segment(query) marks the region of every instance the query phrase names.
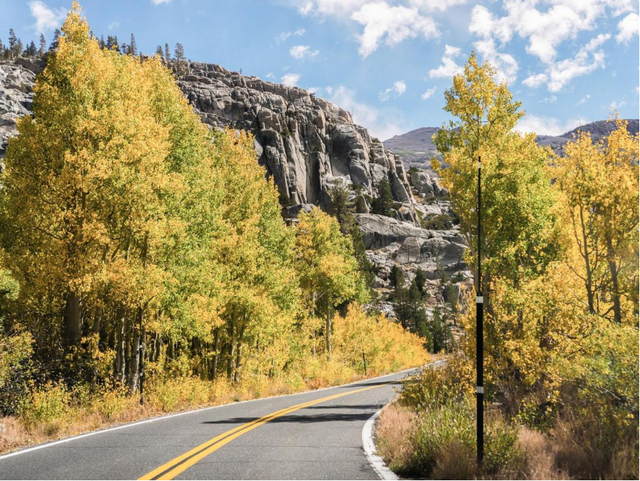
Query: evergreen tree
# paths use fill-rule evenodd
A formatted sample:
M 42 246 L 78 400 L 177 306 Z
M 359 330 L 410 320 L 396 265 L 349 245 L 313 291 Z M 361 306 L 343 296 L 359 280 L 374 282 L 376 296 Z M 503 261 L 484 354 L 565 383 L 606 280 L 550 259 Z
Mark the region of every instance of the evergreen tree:
M 404 272 L 398 265 L 394 265 L 391 270 L 390 277 L 391 285 L 395 287 L 404 287 L 405 281 L 405 276 Z
M 362 191 L 362 187 L 357 185 L 355 189 L 356 193 L 356 197 L 354 203 L 355 208 L 355 212 L 359 214 L 368 213 L 368 209 L 366 200 Z
M 52 52 L 58 50 L 59 40 L 61 36 L 61 32 L 59 29 L 55 29 L 53 39 L 49 49 Z
M 450 327 L 443 318 L 440 309 L 436 308 L 433 313 L 433 317 L 429 325 L 429 334 L 432 340 L 432 352 L 437 353 L 443 351 L 450 352 L 453 346 L 453 336 Z
M 101 37 L 99 41 L 99 45 L 101 49 L 104 49 L 106 45 L 103 34 Z
M 185 60 L 185 53 L 184 48 L 181 43 L 177 43 L 175 47 L 175 59 L 177 62 L 181 62 Z
M 39 39 L 39 48 L 38 53 L 40 57 L 43 57 L 46 51 L 46 41 L 44 36 L 41 32 Z
M 164 60 L 164 56 L 162 47 L 159 44 L 156 49 L 156 55 L 157 55 L 162 59 Z
M 340 179 L 329 191 L 329 195 L 331 200 L 331 207 L 328 209 L 329 213 L 335 217 L 339 223 L 341 232 L 345 235 L 350 233 L 355 222 L 355 219 L 353 215 L 353 207 L 349 199 L 349 190 Z
M 17 38 L 13 29 L 10 29 L 9 36 L 9 47 L 10 53 L 12 58 L 15 58 L 19 56 L 23 53 L 23 44 L 21 40 Z
M 167 61 L 167 63 L 171 60 L 171 56 L 170 49 L 168 43 L 165 43 L 165 45 L 164 52 L 165 50 L 164 57 L 166 63 Z
M 425 288 L 427 277 L 426 278 L 426 273 L 420 268 L 418 268 L 416 272 L 415 281 L 418 289 L 423 296 L 424 296 L 425 292 Z
M 372 202 L 372 213 L 387 216 L 393 216 L 393 204 L 394 200 L 388 179 L 384 178 L 378 184 L 377 188 L 378 194 Z
M 37 55 L 38 51 L 34 42 L 35 41 L 31 41 L 27 47 L 25 51 L 25 56 L 30 57 L 34 57 Z
M 138 53 L 136 41 L 133 33 L 132 33 L 129 47 L 129 51 L 128 53 L 135 56 L 139 54 Z

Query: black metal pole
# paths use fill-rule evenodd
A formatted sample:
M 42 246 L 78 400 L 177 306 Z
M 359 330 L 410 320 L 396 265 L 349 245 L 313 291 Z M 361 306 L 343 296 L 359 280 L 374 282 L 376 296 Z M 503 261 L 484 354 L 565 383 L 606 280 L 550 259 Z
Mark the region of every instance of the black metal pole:
M 478 194 L 477 217 L 477 265 L 476 310 L 477 324 L 476 328 L 477 372 L 476 394 L 477 398 L 477 460 L 479 465 L 482 465 L 484 453 L 483 404 L 484 398 L 483 375 L 483 301 L 482 288 L 481 265 L 481 203 L 481 159 L 479 155 L 478 160 Z
M 140 405 L 144 405 L 143 396 L 144 367 L 144 362 L 143 355 L 144 357 L 143 338 L 143 330 L 142 326 L 143 314 L 141 308 L 139 308 L 139 336 L 138 351 L 139 359 L 139 376 L 140 398 Z

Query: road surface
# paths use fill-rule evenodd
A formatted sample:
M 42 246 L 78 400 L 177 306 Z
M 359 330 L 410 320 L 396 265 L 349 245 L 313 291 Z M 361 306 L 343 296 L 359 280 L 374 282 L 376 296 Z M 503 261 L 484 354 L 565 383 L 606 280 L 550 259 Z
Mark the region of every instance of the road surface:
M 237 403 L 126 425 L 28 449 L 0 457 L 0 479 L 380 479 L 366 458 L 362 444 L 362 429 L 368 419 L 395 396 L 399 381 L 414 371 L 400 373 L 333 388 L 298 394 Z

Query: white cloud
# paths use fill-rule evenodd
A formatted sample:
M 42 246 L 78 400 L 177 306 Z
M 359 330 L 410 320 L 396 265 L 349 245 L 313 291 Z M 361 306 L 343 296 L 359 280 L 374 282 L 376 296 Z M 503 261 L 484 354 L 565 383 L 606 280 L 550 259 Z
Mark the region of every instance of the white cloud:
M 118 28 L 120 26 L 120 22 L 118 21 L 113 21 L 108 24 L 108 29 L 111 30 Z
M 439 36 L 437 25 L 431 17 L 421 15 L 416 8 L 409 8 L 402 6 L 391 6 L 385 2 L 366 3 L 349 17 L 365 27 L 362 34 L 358 36 L 360 45 L 359 52 L 361 56 L 366 57 L 375 51 L 383 40 L 389 46 L 393 46 L 408 38 L 413 38 L 421 36 L 427 39 Z M 351 3 L 347 1 L 342 3 Z
M 30 11 L 35 20 L 33 27 L 36 32 L 41 33 L 52 30 L 59 27 L 65 17 L 67 12 L 64 8 L 54 9 L 47 6 L 44 2 L 38 0 L 29 2 Z
M 347 16 L 357 10 L 363 5 L 367 3 L 367 0 L 316 0 L 308 1 L 300 5 L 299 0 L 290 0 L 291 4 L 298 7 L 298 11 L 303 15 L 334 16 Z
M 275 79 L 275 76 L 273 72 L 268 72 L 265 77 L 268 79 Z
M 487 39 L 474 42 L 474 46 L 480 55 L 496 69 L 496 79 L 500 82 L 514 83 L 516 79 L 518 68 L 518 63 L 512 55 L 505 53 L 499 52 L 496 47 L 493 39 Z
M 623 100 L 619 102 L 617 101 L 612 101 L 610 105 L 610 109 L 618 111 L 621 108 L 628 103 L 624 100 Z
M 410 5 L 419 9 L 423 11 L 429 12 L 438 11 L 446 11 L 451 7 L 466 4 L 468 0 L 410 0 L 409 3 Z
M 552 96 L 543 99 L 542 102 L 543 103 L 555 103 L 557 100 L 557 96 L 553 95 L 550 95 Z
M 457 64 L 454 58 L 461 55 L 461 49 L 459 48 L 446 45 L 444 55 L 442 58 L 442 65 L 435 69 L 431 69 L 429 72 L 429 77 L 434 78 L 450 78 L 462 72 L 462 67 Z
M 406 83 L 402 80 L 394 82 L 392 87 L 388 88 L 384 91 L 379 93 L 379 99 L 382 101 L 386 101 L 390 99 L 392 95 L 396 98 L 400 96 L 406 92 Z
M 291 87 L 296 87 L 302 75 L 293 73 L 288 73 L 281 77 L 281 83 L 286 86 Z
M 618 23 L 618 33 L 616 36 L 616 41 L 619 43 L 627 43 L 630 39 L 639 34 L 639 30 L 640 18 L 637 13 L 631 13 Z
M 173 0 L 151 0 L 151 3 L 154 5 L 167 4 L 171 2 Z
M 295 59 L 300 59 L 298 60 L 315 57 L 319 54 L 319 50 L 311 50 L 310 46 L 302 45 L 298 45 L 292 47 L 289 52 L 291 56 Z
M 585 95 L 577 104 L 578 105 L 584 104 L 590 99 L 591 95 L 589 94 Z
M 534 88 L 546 83 L 547 89 L 551 92 L 558 92 L 568 83 L 573 79 L 580 76 L 585 75 L 599 68 L 604 68 L 604 53 L 601 49 L 597 50 L 603 43 L 610 39 L 611 34 L 599 34 L 581 48 L 574 57 L 551 63 L 547 67 L 546 72 L 532 75 L 523 81 L 526 86 Z
M 528 77 L 521 83 L 531 88 L 536 88 L 542 85 L 547 82 L 548 78 L 546 74 L 542 73 L 539 74 L 535 74 Z
M 606 15 L 608 9 L 616 16 L 633 9 L 632 0 L 549 0 L 545 2 L 534 0 L 503 0 L 504 16 L 495 15 L 482 5 L 473 8 L 469 31 L 485 39 L 495 39 L 504 44 L 510 41 L 516 34 L 528 42 L 526 48 L 527 52 L 538 57 L 543 63 L 550 64 L 555 61 L 558 46 L 565 41 L 575 39 L 581 32 L 595 29 L 599 18 Z
M 526 115 L 518 121 L 518 123 L 514 130 L 527 133 L 530 132 L 534 132 L 540 135 L 549 135 L 556 136 L 561 135 L 589 122 L 584 119 L 571 119 L 564 121 L 553 117 L 529 115 Z
M 436 89 L 437 88 L 433 87 L 424 92 L 421 97 L 423 100 L 427 100 L 428 99 L 434 95 L 436 91 Z
M 386 120 L 388 117 L 375 108 L 366 104 L 359 102 L 355 99 L 356 93 L 352 90 L 341 86 L 335 89 L 328 87 L 326 89 L 330 96 L 329 100 L 340 107 L 351 112 L 354 122 L 365 127 L 370 131 L 372 135 L 382 140 L 385 140 L 406 131 L 407 129 Z
M 275 38 L 277 44 L 281 43 L 285 41 L 289 38 L 295 36 L 301 36 L 305 34 L 307 32 L 304 28 L 300 28 L 294 31 L 289 31 L 283 32 Z

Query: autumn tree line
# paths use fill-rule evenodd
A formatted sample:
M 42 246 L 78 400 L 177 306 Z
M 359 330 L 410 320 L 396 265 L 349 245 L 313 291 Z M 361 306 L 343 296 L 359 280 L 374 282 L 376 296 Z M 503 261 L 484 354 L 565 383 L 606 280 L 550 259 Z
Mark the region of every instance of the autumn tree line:
M 476 292 L 483 292 L 485 314 L 484 333 L 486 421 L 484 465 L 475 464 L 475 401 L 476 317 L 473 308 L 459 314 L 458 321 L 465 330 L 460 349 L 443 370 L 426 372 L 415 382 L 405 385 L 396 414 L 413 419 L 404 435 L 383 439 L 382 448 L 400 474 L 420 478 L 445 479 L 503 478 L 514 479 L 634 479 L 638 477 L 639 374 L 638 370 L 639 188 L 639 140 L 615 114 L 610 120 L 617 126 L 606 138 L 596 141 L 583 131 L 567 143 L 561 156 L 537 145 L 534 135 L 517 132 L 517 122 L 525 114 L 505 83 L 495 82 L 496 71 L 473 54 L 445 94 L 445 110 L 455 118 L 438 133 L 434 141 L 444 160 L 434 162 L 468 241 L 467 264 L 477 273 L 478 168 L 481 160 L 482 218 L 482 278 L 476 278 Z
M 369 300 L 361 245 L 354 248 L 353 233 L 319 209 L 301 214 L 295 227 L 283 222 L 277 190 L 258 163 L 251 135 L 233 130 L 210 132 L 183 97 L 161 55 L 148 59 L 103 46 L 91 33 L 75 2 L 43 72 L 36 79 L 33 114 L 19 120 L 18 135 L 10 140 L 0 181 L 0 412 L 19 415 L 41 389 L 127 389 L 130 394 L 139 390 L 143 355 L 146 385 L 184 378 L 239 383 L 247 379 L 291 379 L 296 386 L 313 381 L 313 375 L 340 373 L 335 379 L 417 365 L 426 360 L 421 340 L 390 320 L 368 315 L 362 306 Z

